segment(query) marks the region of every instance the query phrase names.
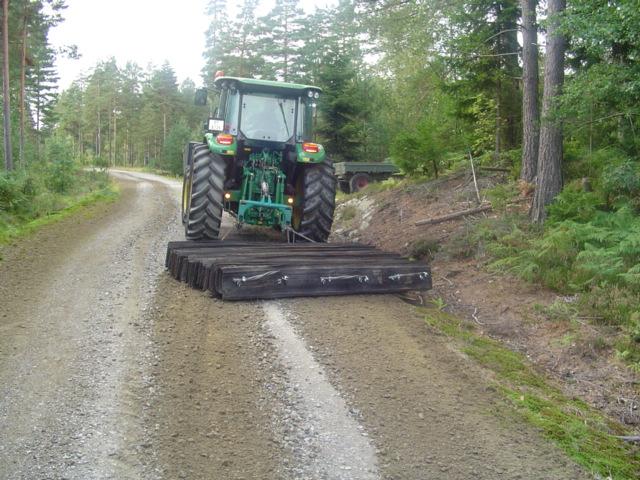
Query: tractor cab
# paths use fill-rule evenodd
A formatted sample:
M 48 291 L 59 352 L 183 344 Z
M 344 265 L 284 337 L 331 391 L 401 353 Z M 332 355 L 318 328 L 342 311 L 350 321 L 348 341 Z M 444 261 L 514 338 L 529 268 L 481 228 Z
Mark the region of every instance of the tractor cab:
M 230 145 L 242 148 L 279 150 L 288 153 L 287 157 L 300 155 L 301 159 L 318 160 L 322 149 L 319 145 L 312 144 L 313 128 L 316 106 L 321 90 L 316 87 L 306 85 L 230 77 L 218 77 L 214 83 L 219 95 L 214 117 L 209 122 L 207 128 L 207 140 L 213 151 L 228 152 Z M 313 159 L 307 154 L 315 154 Z
M 269 81 L 224 77 L 220 77 L 215 80 L 215 85 L 220 94 L 216 117 L 224 120 L 223 132 L 236 136 L 240 141 L 271 142 L 282 148 L 284 144 L 294 145 L 298 142 L 311 141 L 314 115 L 317 100 L 320 94 L 320 88 L 310 86 Z

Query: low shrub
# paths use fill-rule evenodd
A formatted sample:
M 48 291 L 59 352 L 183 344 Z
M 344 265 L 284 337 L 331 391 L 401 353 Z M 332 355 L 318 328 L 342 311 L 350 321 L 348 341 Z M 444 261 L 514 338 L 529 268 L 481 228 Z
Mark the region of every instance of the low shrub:
M 57 136 L 53 136 L 46 141 L 45 148 L 46 154 L 48 159 L 46 179 L 47 187 L 51 190 L 57 193 L 62 194 L 66 193 L 72 189 L 75 182 L 75 178 L 78 167 L 73 156 L 73 148 L 68 138 Z
M 433 238 L 424 238 L 414 241 L 409 247 L 409 256 L 415 259 L 419 259 L 429 261 L 431 261 L 436 253 L 440 250 L 440 245 L 438 240 Z

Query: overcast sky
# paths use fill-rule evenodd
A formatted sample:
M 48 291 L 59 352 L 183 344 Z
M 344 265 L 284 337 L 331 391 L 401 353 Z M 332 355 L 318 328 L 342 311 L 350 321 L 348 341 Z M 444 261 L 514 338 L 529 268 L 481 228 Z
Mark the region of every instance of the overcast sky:
M 183 0 L 179 2 L 164 0 L 66 0 L 68 7 L 64 12 L 65 21 L 50 32 L 50 41 L 54 47 L 76 44 L 82 57 L 78 60 L 58 59 L 57 63 L 61 89 L 65 88 L 80 75 L 89 71 L 99 61 L 115 57 L 121 67 L 130 59 L 146 68 L 147 64 L 161 65 L 166 60 L 172 65 L 180 82 L 189 77 L 200 85 L 200 71 L 203 65 L 202 55 L 205 45 L 205 32 L 210 21 L 205 13 L 208 0 Z M 315 8 L 335 4 L 335 0 L 301 0 L 300 4 L 308 13 Z M 259 13 L 264 13 L 273 5 L 273 0 L 262 0 Z M 234 0 L 228 0 L 228 4 L 233 8 Z

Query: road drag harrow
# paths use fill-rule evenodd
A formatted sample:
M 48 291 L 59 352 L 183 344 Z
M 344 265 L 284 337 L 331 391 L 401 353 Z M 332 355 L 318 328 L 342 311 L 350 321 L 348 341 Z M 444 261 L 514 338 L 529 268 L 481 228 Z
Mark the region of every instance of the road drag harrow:
M 225 300 L 268 299 L 291 297 L 403 292 L 430 289 L 432 285 L 430 270 L 425 264 L 410 261 L 400 255 L 384 252 L 373 247 L 359 244 L 304 243 L 288 244 L 257 242 L 213 241 L 178 241 L 169 243 L 166 258 L 166 267 L 173 277 L 188 284 L 192 287 L 208 291 Z

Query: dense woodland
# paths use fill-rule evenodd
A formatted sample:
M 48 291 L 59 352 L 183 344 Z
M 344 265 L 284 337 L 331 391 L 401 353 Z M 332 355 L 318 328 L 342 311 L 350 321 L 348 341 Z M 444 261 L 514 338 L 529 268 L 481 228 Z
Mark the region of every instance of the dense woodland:
M 210 27 L 203 35 L 202 78 L 178 82 L 170 64 L 145 69 L 122 59 L 105 59 L 59 94 L 54 63 L 56 56 L 78 54 L 74 46 L 56 52 L 48 42 L 48 32 L 65 19 L 63 0 L 4 0 L 2 20 L 4 124 L 2 130 L 5 173 L 0 176 L 1 222 L 12 214 L 36 215 L 43 212 L 34 207 L 43 192 L 64 193 L 77 185 L 79 164 L 146 166 L 181 173 L 182 149 L 187 140 L 199 138 L 207 110 L 193 105 L 194 90 L 201 85 L 210 87 L 215 73 L 313 84 L 322 87 L 317 136 L 335 161 L 394 161 L 408 177 L 434 177 L 466 166 L 470 156 L 483 165 L 509 169 L 513 182 L 492 193 L 496 198 L 522 191 L 535 191 L 529 216 L 488 230 L 497 266 L 568 293 L 580 293 L 596 319 L 625 326 L 631 335 L 628 345 L 620 347 L 621 355 L 640 357 L 632 342 L 640 342 L 640 319 L 636 313 L 640 300 L 640 131 L 640 2 L 633 0 L 342 0 L 333 7 L 304 14 L 297 0 L 278 0 L 265 15 L 257 0 L 233 1 L 209 0 Z M 39 200 L 46 212 L 52 202 Z M 534 226 L 546 220 L 544 230 Z
M 47 40 L 48 31 L 64 19 L 64 1 L 11 0 L 5 3 L 8 7 L 3 33 L 7 35 L 9 124 L 12 155 L 4 155 L 6 169 L 21 168 L 41 158 L 44 144 L 52 136 L 71 142 L 74 156 L 111 164 L 150 165 L 179 171 L 179 143 L 198 133 L 206 112 L 192 106 L 195 84 L 211 86 L 214 72 L 222 69 L 226 74 L 315 84 L 324 88 L 319 135 L 335 160 L 393 160 L 409 174 L 436 175 L 463 160 L 469 151 L 483 162 L 510 167 L 530 183 L 538 175 L 538 154 L 543 166 L 564 156 L 564 179 L 593 175 L 591 158 L 604 155 L 616 159 L 637 157 L 638 149 L 635 123 L 638 112 L 638 42 L 640 15 L 636 0 L 601 2 L 590 0 L 540 2 L 536 1 L 341 0 L 336 7 L 305 14 L 296 0 L 277 0 L 271 12 L 257 17 L 259 0 L 232 2 L 210 0 L 207 13 L 212 21 L 204 37 L 202 79 L 185 80 L 180 86 L 169 63 L 146 70 L 135 64 L 108 58 L 60 94 L 56 93 L 55 55 L 75 55 L 75 48 L 54 52 Z M 553 195 L 560 189 L 562 175 L 552 172 L 556 182 Z

